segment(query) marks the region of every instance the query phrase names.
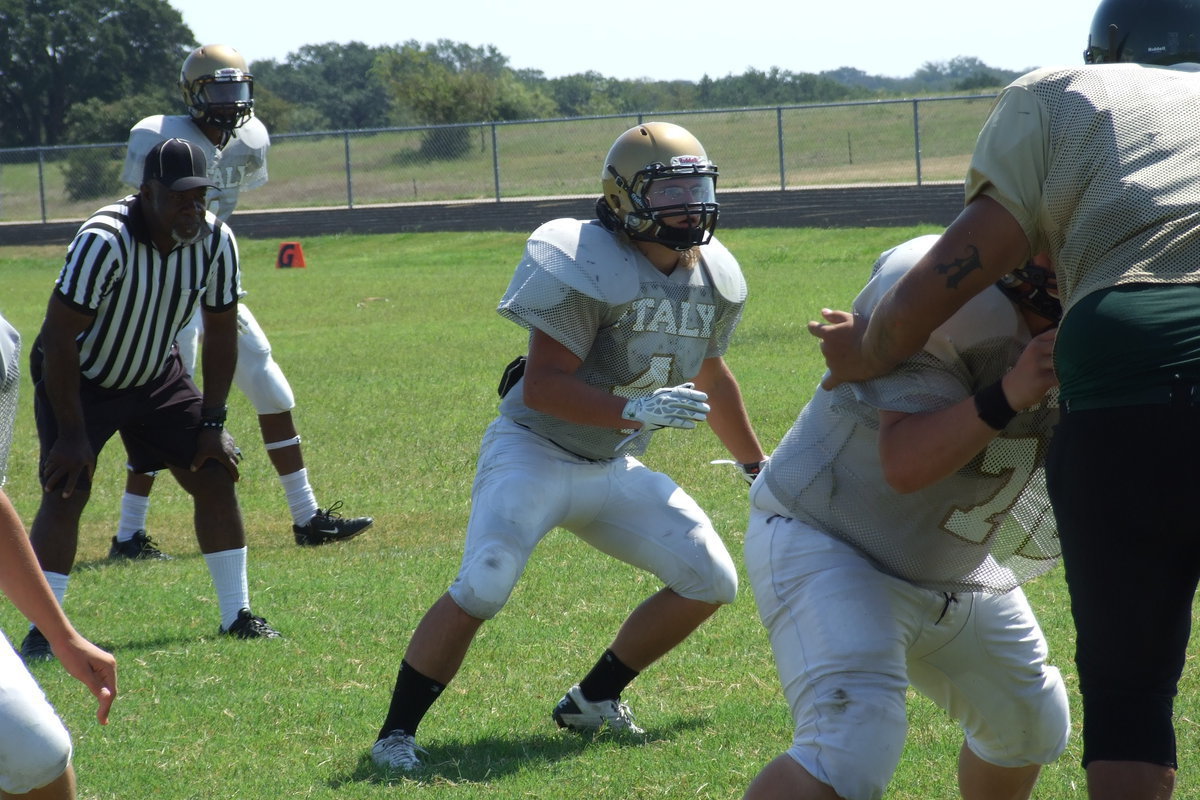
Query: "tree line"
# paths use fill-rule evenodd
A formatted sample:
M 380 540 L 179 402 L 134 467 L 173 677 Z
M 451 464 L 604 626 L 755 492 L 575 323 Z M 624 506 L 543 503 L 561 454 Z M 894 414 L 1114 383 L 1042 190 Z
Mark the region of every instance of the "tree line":
M 996 90 L 1022 73 L 990 68 L 972 56 L 927 63 L 908 78 L 875 77 L 850 67 L 818 73 L 796 73 L 776 68 L 692 81 L 619 80 L 593 72 L 550 78 L 539 70 L 511 68 L 508 58 L 491 45 L 477 47 L 444 39 L 429 44 L 411 40 L 394 45 L 369 46 L 359 42 L 302 45 L 283 61 L 253 59 L 248 66 L 255 79 L 256 112 L 273 133 L 356 129 L 681 110 L 831 102 L 924 94 Z M 146 115 L 185 113 L 177 82 L 181 62 L 198 43 L 178 12 L 164 0 L 0 0 L 0 104 L 0 148 L 126 141 L 130 125 Z M 454 141 L 432 142 L 429 153 L 453 157 Z

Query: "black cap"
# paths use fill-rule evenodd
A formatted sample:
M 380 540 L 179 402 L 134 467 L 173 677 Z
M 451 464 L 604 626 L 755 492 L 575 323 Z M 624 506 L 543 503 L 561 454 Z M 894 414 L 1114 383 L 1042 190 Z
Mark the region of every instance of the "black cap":
M 144 162 L 143 183 L 153 180 L 157 180 L 164 184 L 172 191 L 186 191 L 200 187 L 216 188 L 216 184 L 208 178 L 206 158 L 203 151 L 198 147 L 183 139 L 171 138 L 156 144 L 149 152 Z

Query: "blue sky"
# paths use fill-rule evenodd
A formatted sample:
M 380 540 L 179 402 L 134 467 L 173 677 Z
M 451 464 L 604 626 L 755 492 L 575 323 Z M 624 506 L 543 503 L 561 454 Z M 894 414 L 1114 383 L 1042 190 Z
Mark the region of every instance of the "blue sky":
M 991 66 L 1014 70 L 1043 66 L 1081 63 L 1091 18 L 1099 0 L 1010 0 L 1003 4 L 973 0 L 864 0 L 849 2 L 801 3 L 778 0 L 695 1 L 683 3 L 597 3 L 584 0 L 455 0 L 451 2 L 383 2 L 376 0 L 257 0 L 223 12 L 209 0 L 169 0 L 202 43 L 224 43 L 237 47 L 249 59 L 282 59 L 305 44 L 360 41 L 372 46 L 448 39 L 476 46 L 494 45 L 516 69 L 539 69 L 550 77 L 593 71 L 613 78 L 697 81 L 706 74 L 714 78 L 775 67 L 792 72 L 817 72 L 850 65 L 871 74 L 904 77 L 925 63 L 972 55 Z

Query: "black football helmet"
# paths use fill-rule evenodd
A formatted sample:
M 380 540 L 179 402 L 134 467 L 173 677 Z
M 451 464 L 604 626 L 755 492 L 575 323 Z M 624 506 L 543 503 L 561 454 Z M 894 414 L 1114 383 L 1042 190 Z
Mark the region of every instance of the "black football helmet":
M 217 44 L 198 47 L 183 61 L 179 81 L 179 86 L 193 119 L 227 132 L 231 132 L 242 125 L 251 116 L 253 107 L 253 77 L 248 73 L 245 59 L 235 48 L 225 45 Z
M 1130 62 L 1152 65 L 1168 65 L 1187 62 L 1200 62 L 1200 0 L 1102 0 L 1093 18 L 1084 57 L 1087 64 Z

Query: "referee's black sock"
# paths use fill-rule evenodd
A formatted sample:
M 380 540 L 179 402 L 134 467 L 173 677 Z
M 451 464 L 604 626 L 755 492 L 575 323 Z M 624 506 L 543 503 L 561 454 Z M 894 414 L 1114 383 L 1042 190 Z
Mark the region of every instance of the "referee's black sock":
M 419 724 L 423 717 L 445 688 L 445 685 L 431 679 L 418 672 L 406 661 L 402 659 L 388 713 L 379 734 L 379 739 L 396 730 L 401 730 L 410 735 L 414 735 Z
M 585 699 L 594 702 L 608 699 L 617 700 L 624 689 L 639 673 L 623 663 L 610 649 L 606 650 L 597 663 L 578 685 Z

